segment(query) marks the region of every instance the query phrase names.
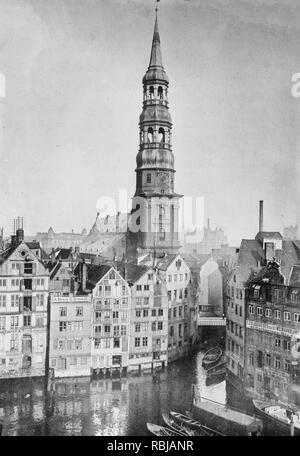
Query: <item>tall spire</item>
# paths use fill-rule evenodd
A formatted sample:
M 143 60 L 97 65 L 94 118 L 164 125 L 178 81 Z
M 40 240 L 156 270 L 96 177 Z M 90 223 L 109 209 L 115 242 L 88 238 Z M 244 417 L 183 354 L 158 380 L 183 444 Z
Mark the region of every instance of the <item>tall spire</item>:
M 150 60 L 149 67 L 156 67 L 158 66 L 163 67 L 162 60 L 159 31 L 158 27 L 158 23 L 157 10 L 156 11 L 156 15 L 154 31 L 152 43 L 151 55 Z

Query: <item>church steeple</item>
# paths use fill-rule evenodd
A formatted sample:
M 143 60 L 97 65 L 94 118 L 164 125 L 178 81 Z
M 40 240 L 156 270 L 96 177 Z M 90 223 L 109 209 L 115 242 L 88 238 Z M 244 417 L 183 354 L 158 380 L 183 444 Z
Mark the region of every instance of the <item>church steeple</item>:
M 163 66 L 157 14 L 156 13 L 149 66 L 143 78 L 143 109 L 139 120 L 140 138 L 139 151 L 136 158 L 136 188 L 135 197 L 142 197 L 145 202 L 143 213 L 140 218 L 141 228 L 141 233 L 138 244 L 142 250 L 154 250 L 164 252 L 176 252 L 178 248 L 177 217 L 179 195 L 174 192 L 174 159 L 171 142 L 172 122 L 171 116 L 169 111 L 168 94 L 169 80 Z
M 158 26 L 158 22 L 157 13 L 156 16 L 154 31 L 152 45 L 149 67 L 156 67 L 158 66 L 163 68 L 162 59 L 159 31 Z

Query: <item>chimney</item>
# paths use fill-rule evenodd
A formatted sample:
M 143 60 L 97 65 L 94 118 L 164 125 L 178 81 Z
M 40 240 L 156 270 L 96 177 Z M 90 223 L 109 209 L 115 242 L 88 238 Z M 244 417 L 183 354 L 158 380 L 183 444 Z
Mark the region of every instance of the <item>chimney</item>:
M 263 202 L 261 199 L 259 202 L 259 232 L 262 232 L 263 230 Z
M 17 228 L 16 235 L 16 241 L 18 244 L 22 242 L 24 239 L 24 230 L 20 228 L 18 230 Z
M 82 291 L 86 291 L 87 274 L 87 266 L 84 260 L 83 261 L 81 264 L 82 272 L 81 276 L 82 282 Z

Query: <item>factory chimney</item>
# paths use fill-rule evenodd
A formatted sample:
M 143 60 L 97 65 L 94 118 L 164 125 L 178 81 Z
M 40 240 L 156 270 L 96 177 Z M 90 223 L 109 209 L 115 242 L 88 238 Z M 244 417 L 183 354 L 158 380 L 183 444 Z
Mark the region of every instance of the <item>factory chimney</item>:
M 263 203 L 264 203 L 261 199 L 259 202 L 259 232 L 262 232 L 263 230 Z

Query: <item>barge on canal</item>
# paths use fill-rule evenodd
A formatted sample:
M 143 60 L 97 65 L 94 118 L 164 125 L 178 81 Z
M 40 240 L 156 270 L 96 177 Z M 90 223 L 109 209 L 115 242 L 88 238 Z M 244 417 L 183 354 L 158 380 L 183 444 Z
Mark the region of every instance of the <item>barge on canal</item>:
M 202 398 L 203 399 L 193 402 L 192 413 L 193 418 L 199 421 L 204 425 L 230 436 L 241 436 L 245 435 L 250 436 L 255 436 L 262 435 L 263 427 L 263 421 L 257 418 L 235 410 L 217 402 Z

